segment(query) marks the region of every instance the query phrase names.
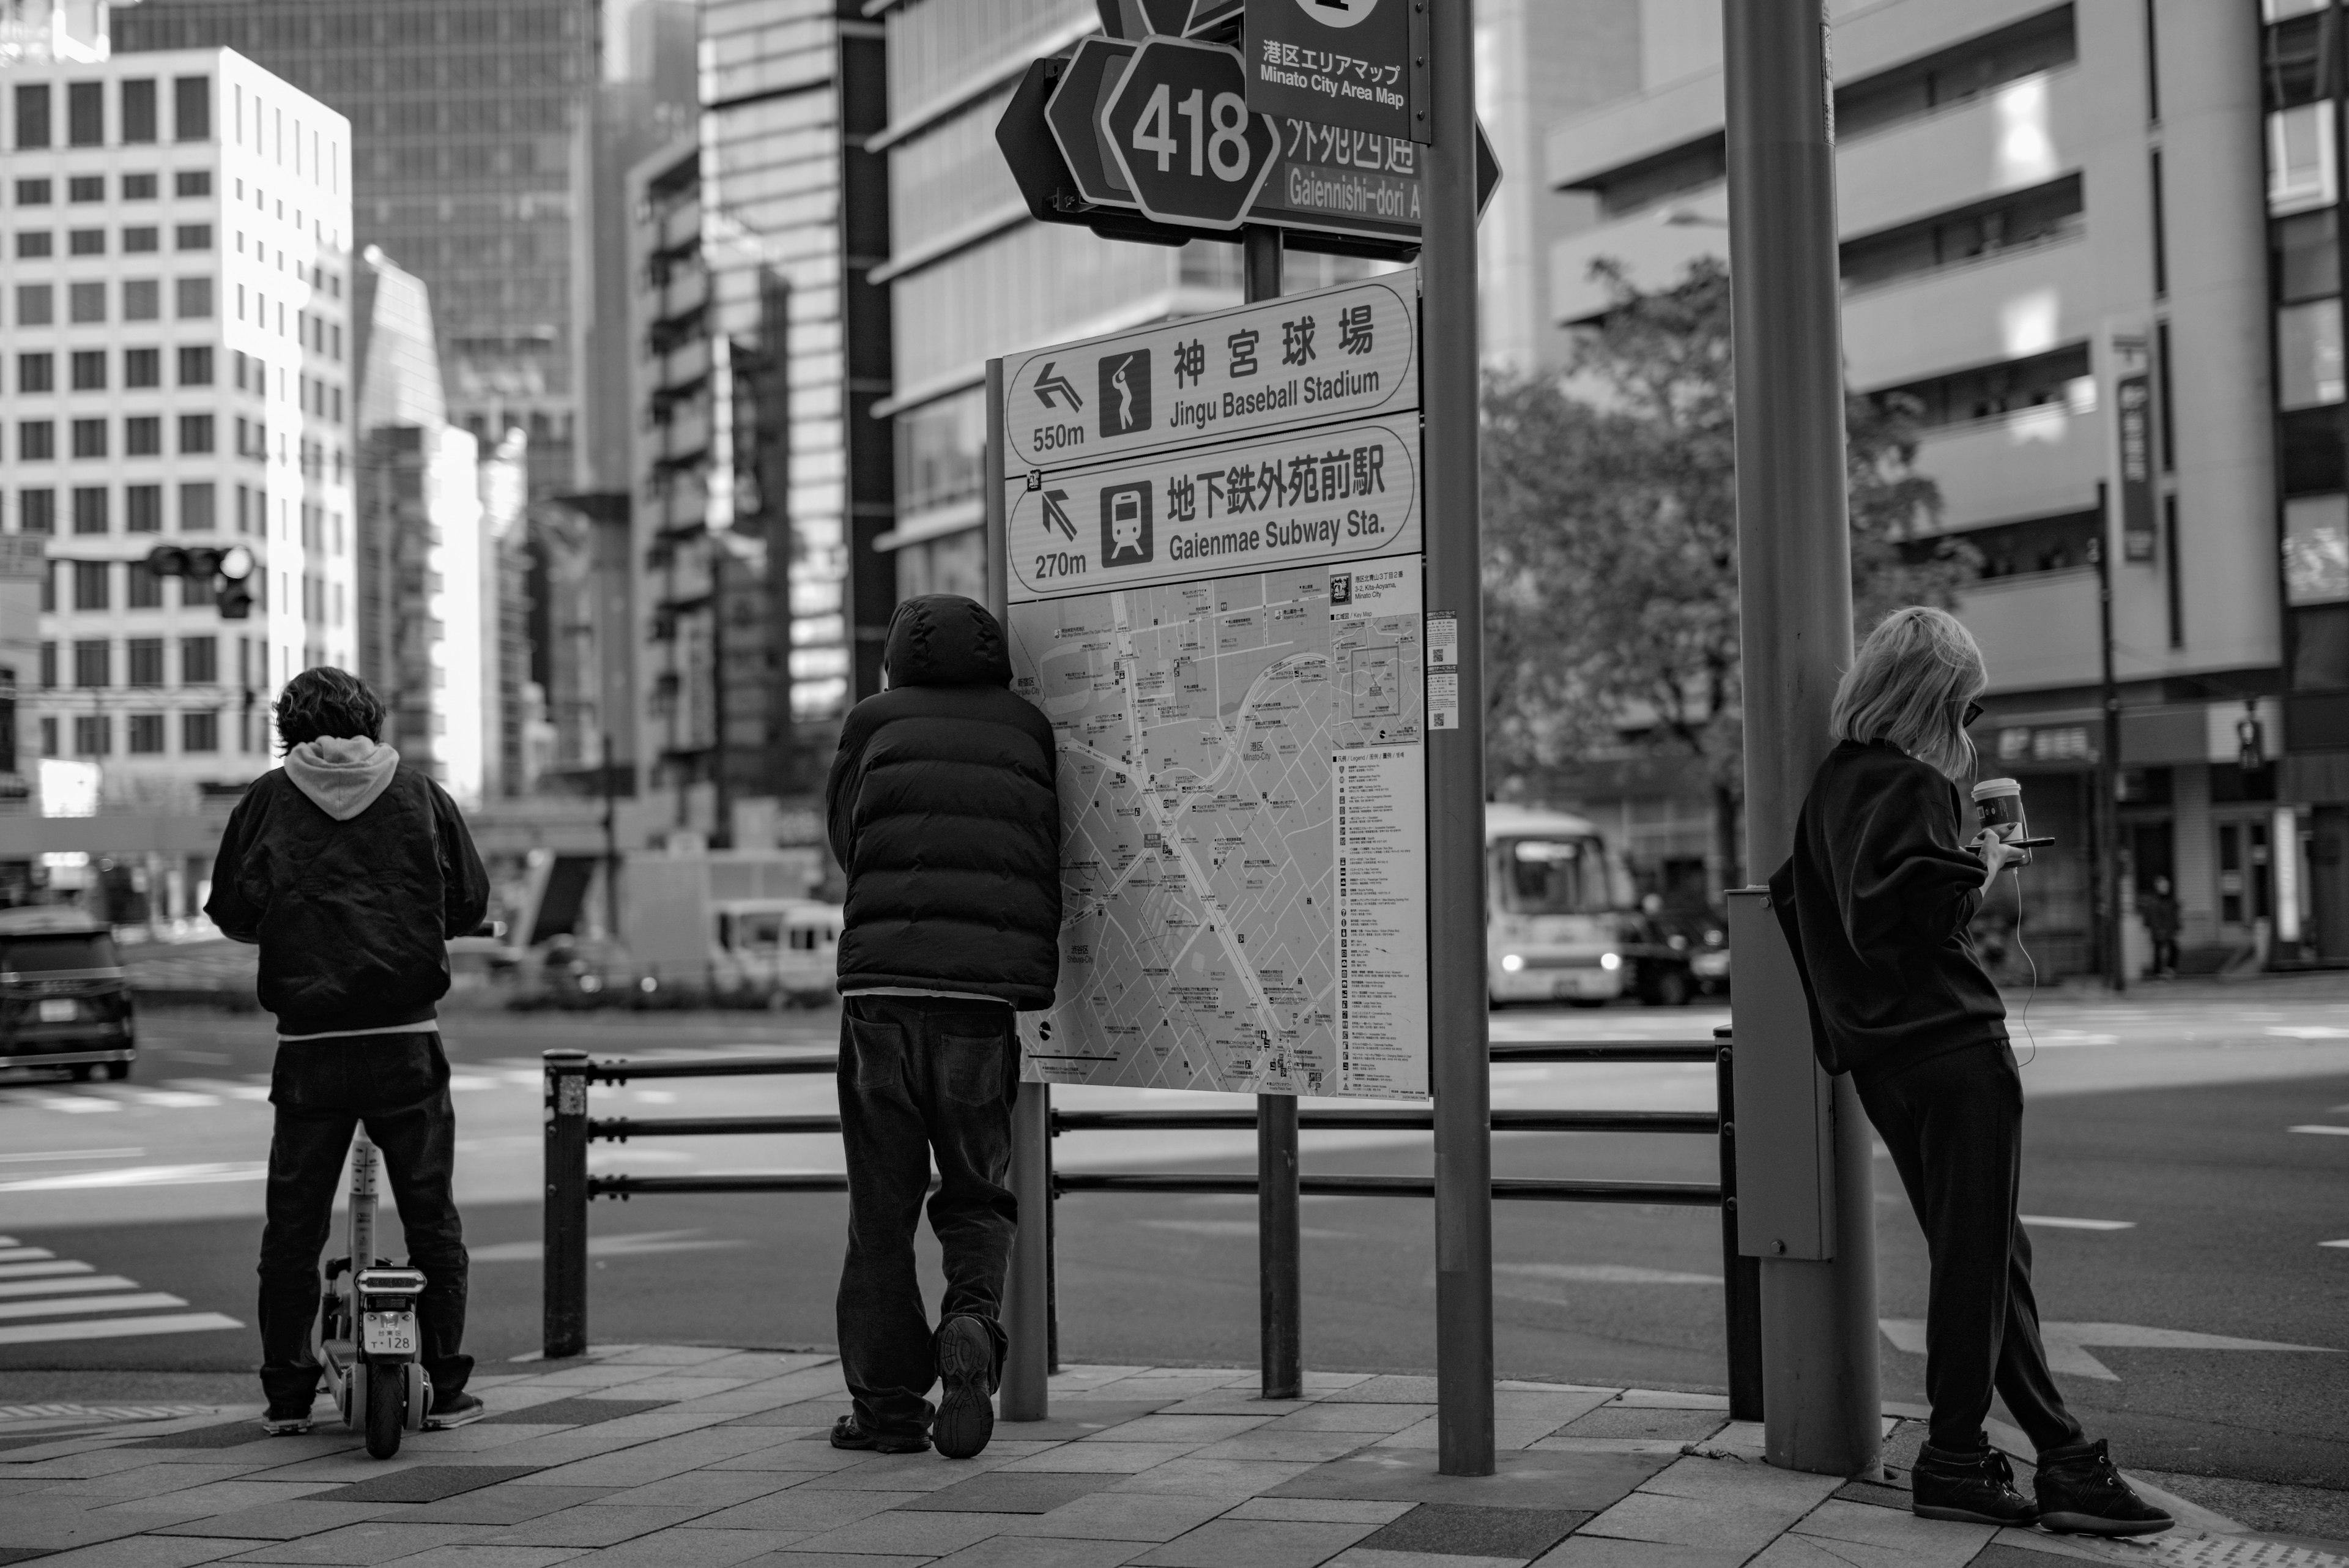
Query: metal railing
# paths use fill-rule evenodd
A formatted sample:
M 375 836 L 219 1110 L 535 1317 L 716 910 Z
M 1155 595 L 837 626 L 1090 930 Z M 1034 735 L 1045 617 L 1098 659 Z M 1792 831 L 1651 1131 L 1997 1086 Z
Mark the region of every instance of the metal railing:
M 555 1050 L 543 1053 L 546 1083 L 543 1354 L 550 1357 L 581 1355 L 586 1347 L 587 1207 L 592 1199 L 642 1195 L 846 1191 L 845 1173 L 752 1171 L 678 1176 L 589 1175 L 588 1144 L 636 1137 L 837 1134 L 837 1115 L 645 1118 L 589 1116 L 588 1087 L 638 1080 L 835 1073 L 833 1054 L 658 1060 L 592 1060 L 585 1051 Z M 1718 1146 L 1717 1182 L 1494 1178 L 1494 1199 L 1720 1208 L 1731 1411 L 1741 1418 L 1759 1418 L 1762 1400 L 1758 1260 L 1738 1256 L 1733 1046 L 1724 1028 L 1710 1042 L 1495 1043 L 1488 1048 L 1493 1064 L 1714 1064 L 1716 1112 L 1630 1110 L 1495 1110 L 1489 1123 L 1495 1133 L 1610 1133 L 1711 1135 Z M 1260 1174 L 1202 1172 L 1072 1172 L 1055 1169 L 1046 1143 L 1045 1184 L 1052 1198 L 1088 1193 L 1252 1195 L 1261 1192 Z M 1257 1109 L 1047 1111 L 1050 1136 L 1114 1132 L 1258 1129 Z M 1300 1130 L 1433 1130 L 1432 1109 L 1366 1107 L 1299 1109 L 1294 1115 Z M 1305 1196 L 1433 1198 L 1433 1177 L 1300 1173 L 1296 1190 Z M 1298 1259 L 1266 1257 L 1265 1293 L 1296 1289 Z M 1057 1315 L 1047 1313 L 1048 1334 L 1057 1342 Z

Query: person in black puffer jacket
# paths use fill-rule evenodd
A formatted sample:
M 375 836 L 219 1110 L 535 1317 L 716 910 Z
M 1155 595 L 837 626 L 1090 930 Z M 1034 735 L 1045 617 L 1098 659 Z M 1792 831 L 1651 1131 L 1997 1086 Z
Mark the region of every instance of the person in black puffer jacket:
M 275 703 L 285 763 L 250 784 L 225 825 L 205 910 L 226 937 L 259 945 L 258 1000 L 277 1017 L 278 1042 L 269 1097 L 276 1111 L 268 1167 L 259 1306 L 267 1430 L 285 1435 L 306 1430 L 321 1370 L 307 1343 L 319 1303 L 318 1259 L 328 1234 L 344 1157 L 361 1121 L 382 1153 L 413 1265 L 428 1278 L 418 1305 L 424 1366 L 434 1388 L 427 1429 L 467 1424 L 484 1414 L 481 1399 L 465 1391 L 472 1360 L 462 1354 L 469 1262 L 452 1189 L 455 1123 L 435 1005 L 450 985 L 446 940 L 473 931 L 487 909 L 489 879 L 456 805 L 444 790 L 377 741 L 386 711 L 375 691 L 344 670 L 320 666 L 294 677 Z
M 838 1087 L 850 1192 L 850 1237 L 836 1304 L 843 1369 L 854 1406 L 832 1431 L 833 1446 L 909 1453 L 935 1443 L 947 1457 L 971 1457 L 987 1445 L 1005 1342 L 999 1312 L 1019 1207 L 1006 1185 L 1019 1062 L 1014 1011 L 1049 1008 L 1057 984 L 1061 901 L 1055 735 L 1048 719 L 1009 689 L 1010 668 L 1002 628 L 983 607 L 961 596 L 932 595 L 900 604 L 885 645 L 885 691 L 859 703 L 847 717 L 826 791 L 830 843 L 848 878 L 837 982 L 844 1001 Z M 927 1206 L 947 1281 L 934 1336 L 916 1274 L 913 1238 L 934 1154 L 941 1186 Z M 925 1396 L 938 1382 L 945 1386 L 935 1409 Z
M 1839 685 L 1830 713 L 1836 741 L 1798 814 L 1793 856 L 1769 880 L 1770 899 L 1803 977 L 1819 1062 L 1830 1074 L 1847 1072 L 1924 1228 L 1930 1261 L 1926 1366 L 1930 1432 L 1912 1472 L 1912 1511 L 1929 1518 L 2106 1535 L 2143 1535 L 2170 1528 L 2170 1516 L 2138 1497 L 2069 1410 L 2046 1362 L 2031 1276 L 2032 1248 L 2018 1216 L 2023 1092 L 2001 998 L 1977 955 L 1968 927 L 1997 874 L 2020 855 L 1986 828 L 1966 841 L 1956 780 L 1976 761 L 1967 731 L 1989 680 L 1979 647 L 1961 623 L 1943 610 L 1915 607 L 1894 611 L 1868 636 Z M 2020 1493 L 2004 1455 L 1990 1445 L 1983 1428 L 1995 1388 L 2036 1449 L 2035 1501 Z

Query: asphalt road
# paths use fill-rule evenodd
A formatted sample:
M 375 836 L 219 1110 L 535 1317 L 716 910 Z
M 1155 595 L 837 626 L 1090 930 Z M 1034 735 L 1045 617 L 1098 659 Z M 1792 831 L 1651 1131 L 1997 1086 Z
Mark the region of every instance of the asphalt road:
M 2039 1293 L 2066 1395 L 2131 1466 L 2349 1490 L 2349 984 L 2321 981 L 2035 1004 L 2023 1204 L 2038 1254 Z M 193 1012 L 145 1018 L 140 1071 L 129 1085 L 0 1082 L 0 1402 L 100 1397 L 247 1397 L 270 1039 L 263 1020 Z M 1502 1376 L 1689 1388 L 1722 1386 L 1721 1236 L 1714 1210 L 1510 1203 L 1495 1215 L 1497 1347 Z M 600 1055 L 830 1046 L 829 1013 L 561 1017 L 471 1013 L 446 1018 L 460 1122 L 460 1189 L 475 1257 L 471 1348 L 489 1361 L 526 1354 L 538 1345 L 539 1050 L 582 1044 Z M 809 1346 L 828 1344 L 843 1200 L 819 1197 L 658 1198 L 595 1208 L 592 1337 Z M 1069 1361 L 1252 1364 L 1256 1324 L 1253 1199 L 1071 1196 L 1058 1206 L 1060 1348 Z M 1432 1219 L 1423 1200 L 1307 1199 L 1303 1224 L 1308 1365 L 1330 1368 L 1424 1371 L 1434 1364 Z M 1711 1179 L 1715 1147 L 1704 1137 L 1508 1135 L 1495 1146 L 1499 1173 Z M 1922 1241 L 1886 1161 L 1877 1165 L 1884 1397 L 1921 1402 Z M 1495 1105 L 1709 1107 L 1711 1068 L 1499 1068 Z M 821 1077 L 688 1081 L 595 1092 L 598 1113 L 690 1114 L 828 1109 L 830 1084 Z M 599 1169 L 838 1168 L 836 1141 L 802 1138 L 641 1141 L 595 1151 Z M 1243 1134 L 1062 1139 L 1056 1157 L 1071 1167 L 1247 1168 L 1253 1141 Z M 1703 1037 L 1723 1012 L 1509 1012 L 1495 1022 L 1501 1037 Z M 1424 1171 L 1426 1146 L 1332 1133 L 1307 1139 L 1309 1170 Z M 1058 1103 L 1166 1104 L 1168 1095 L 1061 1092 Z

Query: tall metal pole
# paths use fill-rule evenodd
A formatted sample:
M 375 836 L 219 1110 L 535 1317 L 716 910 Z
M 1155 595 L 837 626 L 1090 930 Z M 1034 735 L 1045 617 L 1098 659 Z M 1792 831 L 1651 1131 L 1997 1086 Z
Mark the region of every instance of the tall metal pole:
M 2097 573 L 2100 642 L 2100 703 L 2102 722 L 2097 764 L 2093 776 L 2097 797 L 2091 821 L 2095 836 L 2100 958 L 2109 990 L 2126 991 L 2125 957 L 2119 895 L 2118 773 L 2120 710 L 2116 674 L 2113 622 L 2114 593 L 2109 511 L 2103 504 L 2109 487 L 2099 483 L 2099 536 L 2091 543 Z
M 1010 1185 L 1019 1207 L 1019 1221 L 1005 1285 L 1004 1323 L 1009 1344 L 999 1392 L 1001 1417 L 1007 1421 L 1035 1421 L 1048 1417 L 1050 1372 L 1053 1363 L 1050 1318 L 1050 1222 L 1052 1199 L 1049 1159 L 1050 1118 L 1049 1085 L 1022 1081 L 1018 1086 L 1013 1112 Z M 987 607 L 1000 621 L 1007 620 L 1009 570 L 1004 494 L 1003 366 L 999 358 L 987 364 L 985 394 L 987 431 L 983 462 Z
M 1430 1074 L 1434 1103 L 1434 1165 L 1437 1279 L 1439 1468 L 1444 1475 L 1477 1476 L 1495 1473 L 1489 1053 L 1485 986 L 1484 855 L 1484 728 L 1478 399 L 1479 360 L 1474 19 L 1472 0 L 1413 0 L 1427 16 L 1431 62 L 1423 241 L 1423 416 L 1427 616 L 1456 618 L 1458 724 L 1428 734 Z
M 602 824 L 605 846 L 605 898 L 607 941 L 616 942 L 620 940 L 618 877 L 620 865 L 616 838 L 616 790 L 612 738 L 607 731 L 601 737 L 601 776 L 604 808 Z M 533 932 L 521 932 L 516 945 L 529 944 Z
M 1301 1244 L 1298 1105 L 1295 1094 L 1260 1094 L 1257 1099 L 1258 1197 L 1261 1396 L 1267 1399 L 1293 1399 L 1301 1397 Z M 1282 292 L 1283 244 L 1279 229 L 1251 224 L 1243 232 L 1244 296 L 1247 304 L 1278 298 Z
M 1798 808 L 1829 742 L 1826 721 L 1834 689 L 1851 655 L 1851 599 L 1828 40 L 1823 0 L 1723 0 L 1736 421 L 1735 433 L 1744 700 L 1747 865 L 1764 874 L 1789 854 Z M 1833 1080 L 1835 1243 L 1830 1260 L 1762 1259 L 1765 1449 L 1772 1464 L 1845 1476 L 1876 1469 L 1880 1453 L 1870 1135 L 1848 1075 Z M 1749 1119 L 1738 1131 L 1748 1141 L 1772 1136 Z

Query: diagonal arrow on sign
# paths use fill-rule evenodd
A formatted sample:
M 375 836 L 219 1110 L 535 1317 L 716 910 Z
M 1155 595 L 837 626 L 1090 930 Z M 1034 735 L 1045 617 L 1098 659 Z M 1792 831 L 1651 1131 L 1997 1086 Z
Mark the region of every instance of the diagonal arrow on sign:
M 2212 1351 L 2340 1354 L 2333 1348 L 2258 1340 L 2125 1324 L 2044 1322 L 2039 1327 L 2051 1370 L 2099 1380 L 2120 1381 L 2119 1376 L 2089 1353 L 2087 1346 Z M 1897 1349 L 1920 1355 L 1926 1353 L 1926 1333 L 1923 1320 L 1880 1320 L 1881 1330 Z

